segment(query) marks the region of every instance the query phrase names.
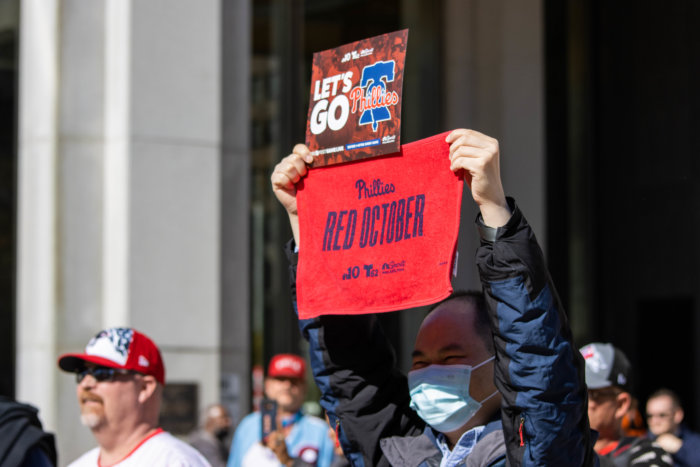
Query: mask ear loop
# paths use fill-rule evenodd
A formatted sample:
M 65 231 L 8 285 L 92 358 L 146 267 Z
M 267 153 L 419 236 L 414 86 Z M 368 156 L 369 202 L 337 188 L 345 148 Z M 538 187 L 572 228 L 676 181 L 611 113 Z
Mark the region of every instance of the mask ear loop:
M 495 355 L 488 359 L 473 367 L 472 366 L 472 371 L 478 368 L 495 359 Z M 482 404 L 490 399 L 494 396 L 499 392 L 497 388 L 494 392 L 478 403 Z
M 485 360 L 477 365 L 472 367 L 472 370 L 474 370 L 478 368 L 495 359 L 495 355 Z
M 490 399 L 494 396 L 499 392 L 498 389 L 495 391 L 490 395 L 487 397 L 478 403 L 482 404 Z

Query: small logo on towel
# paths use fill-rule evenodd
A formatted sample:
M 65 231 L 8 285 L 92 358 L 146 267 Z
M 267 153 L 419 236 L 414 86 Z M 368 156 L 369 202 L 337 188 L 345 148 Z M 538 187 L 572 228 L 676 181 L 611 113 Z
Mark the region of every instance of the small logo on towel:
M 382 266 L 382 274 L 395 273 L 404 271 L 406 262 L 407 261 L 403 260 L 399 262 L 392 261 L 388 263 L 384 263 Z

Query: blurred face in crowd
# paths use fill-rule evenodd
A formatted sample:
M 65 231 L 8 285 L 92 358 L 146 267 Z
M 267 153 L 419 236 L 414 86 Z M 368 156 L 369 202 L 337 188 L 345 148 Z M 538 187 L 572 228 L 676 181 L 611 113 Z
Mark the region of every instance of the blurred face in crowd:
M 215 436 L 221 439 L 228 435 L 232 425 L 231 419 L 225 407 L 219 404 L 217 404 L 210 407 L 207 411 L 207 417 L 205 425 L 206 429 Z
M 675 434 L 683 418 L 683 412 L 681 408 L 676 406 L 670 396 L 662 395 L 651 399 L 647 403 L 646 410 L 647 418 L 647 422 L 650 432 L 656 435 L 667 433 Z
M 289 413 L 295 413 L 300 409 L 304 401 L 306 388 L 305 383 L 302 379 L 287 377 L 267 377 L 265 381 L 265 392 L 267 397 L 276 401 L 279 409 Z
M 621 435 L 621 427 L 622 419 L 629 409 L 631 402 L 631 395 L 614 386 L 597 389 L 589 389 L 588 394 L 588 414 L 591 428 L 597 430 L 600 434 L 600 439 L 618 439 Z

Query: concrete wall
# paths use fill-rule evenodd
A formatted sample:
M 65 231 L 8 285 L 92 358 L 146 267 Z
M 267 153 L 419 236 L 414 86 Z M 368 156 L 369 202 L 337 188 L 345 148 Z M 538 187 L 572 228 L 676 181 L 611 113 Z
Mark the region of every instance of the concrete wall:
M 220 372 L 221 84 L 221 4 L 218 0 L 132 1 L 25 0 L 21 2 L 20 80 L 17 359 L 17 398 L 36 405 L 47 428 L 55 432 L 62 466 L 96 444 L 88 430 L 79 424 L 74 378 L 57 370 L 56 359 L 62 352 L 82 350 L 91 336 L 106 326 L 130 325 L 150 335 L 163 351 L 167 382 L 194 382 L 199 386 L 199 407 L 219 399 Z
M 446 0 L 444 9 L 445 111 L 447 128 L 472 128 L 499 140 L 502 178 L 506 194 L 515 198 L 531 224 L 542 246 L 546 245 L 545 230 L 546 206 L 544 127 L 544 105 L 543 6 L 541 0 L 514 1 L 470 0 Z M 478 211 L 469 191 L 465 185 L 459 243 L 459 276 L 454 286 L 464 288 L 480 287 L 474 262 L 474 254 L 478 244 L 478 236 L 473 222 Z

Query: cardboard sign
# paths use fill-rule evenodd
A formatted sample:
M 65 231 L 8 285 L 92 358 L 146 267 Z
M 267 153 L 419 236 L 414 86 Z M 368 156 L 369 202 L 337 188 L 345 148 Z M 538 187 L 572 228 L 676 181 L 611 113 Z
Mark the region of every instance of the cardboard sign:
M 400 147 L 400 131 L 403 75 L 408 29 L 355 42 L 314 54 L 313 59 L 310 100 L 305 143 L 316 157 L 312 166 L 324 166 L 397 152 Z
M 313 168 L 297 186 L 297 198 L 300 227 L 300 245 L 297 275 L 297 305 L 300 319 L 327 314 L 356 314 L 392 311 L 435 303 L 452 293 L 451 276 L 458 235 L 463 183 L 450 169 L 449 146 L 445 139 L 448 132 L 402 146 L 399 153 L 336 166 Z

